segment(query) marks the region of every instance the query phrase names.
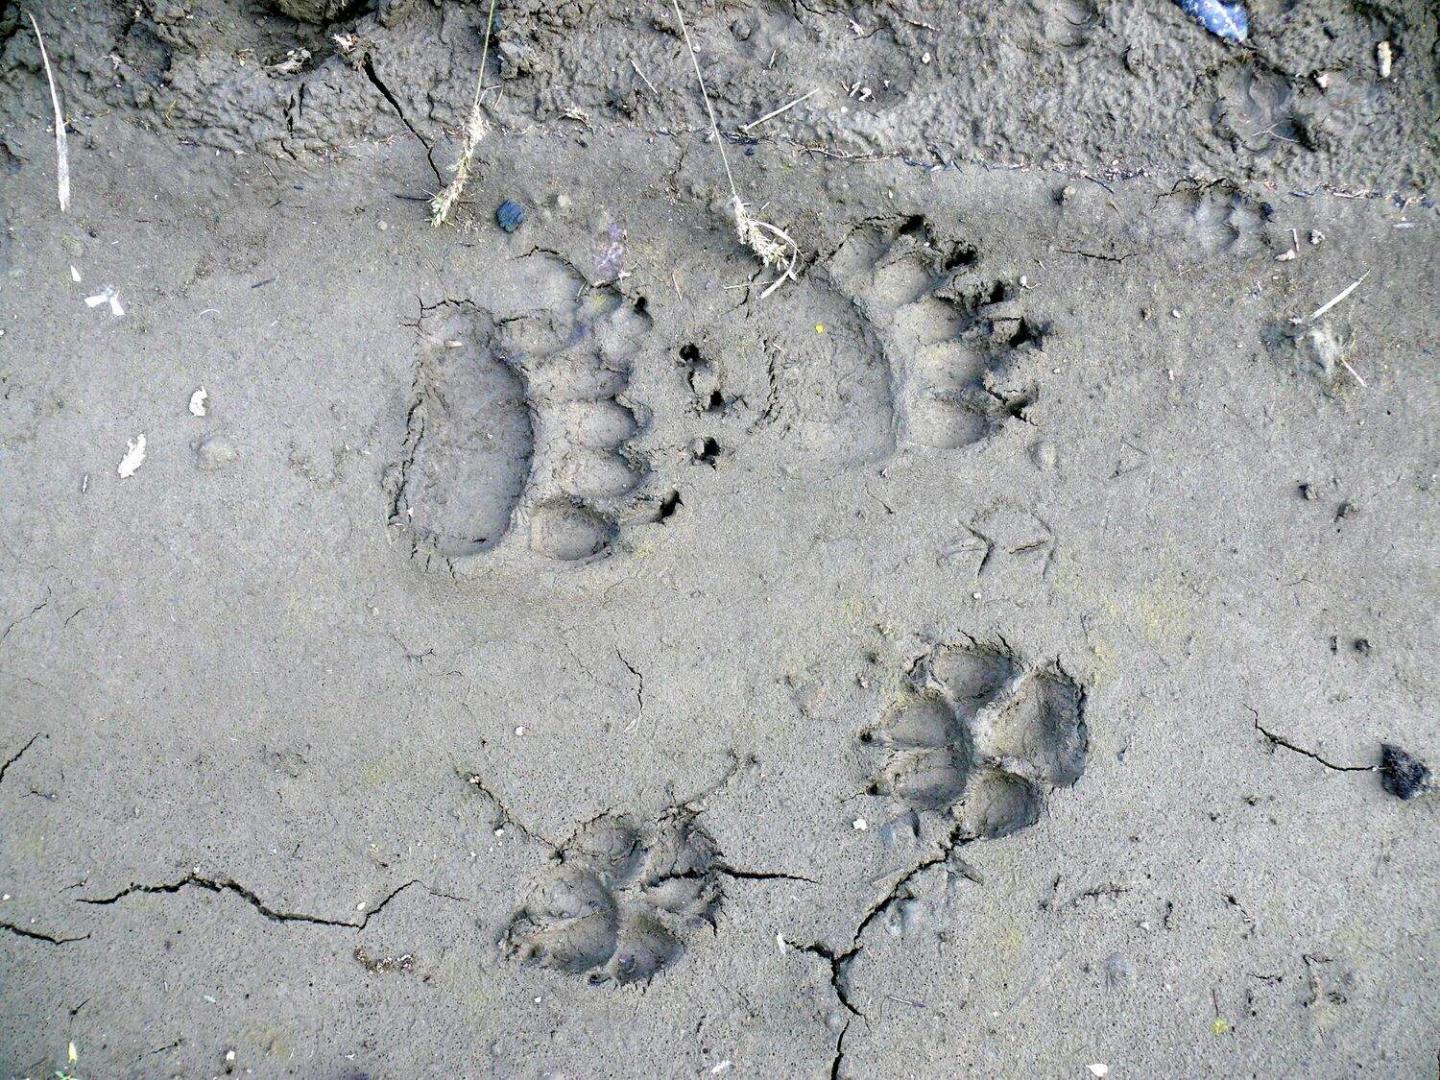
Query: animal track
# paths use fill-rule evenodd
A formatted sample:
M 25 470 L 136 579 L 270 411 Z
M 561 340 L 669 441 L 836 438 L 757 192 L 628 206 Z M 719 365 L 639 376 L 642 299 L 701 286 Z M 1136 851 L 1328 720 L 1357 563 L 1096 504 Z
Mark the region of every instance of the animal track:
M 1084 770 L 1088 746 L 1084 689 L 1056 664 L 1037 668 L 1023 664 L 1006 644 L 969 643 L 937 646 L 913 667 L 910 690 L 893 705 L 879 724 L 861 733 L 861 743 L 884 751 L 884 758 L 874 773 L 869 793 L 892 797 L 913 811 L 930 811 L 948 815 L 954 820 L 953 843 L 1004 836 L 1036 823 L 1050 791 L 1075 784 Z
M 1246 65 L 1227 68 L 1221 72 L 1216 83 L 1217 97 L 1212 114 L 1215 129 L 1258 159 L 1269 159 L 1295 146 L 1309 148 L 1310 135 L 1301 116 L 1297 113 L 1295 93 L 1291 80 L 1277 70 Z
M 1158 200 L 1157 204 L 1174 202 L 1183 215 L 1178 230 L 1186 242 L 1211 255 L 1231 254 L 1242 257 L 1252 255 L 1269 246 L 1265 230 L 1265 210 L 1261 205 L 1222 180 L 1206 184 L 1182 183 Z
M 723 869 L 715 843 L 687 810 L 677 808 L 646 828 L 628 816 L 605 814 L 581 828 L 558 852 L 559 864 L 534 884 L 523 906 L 512 916 L 504 938 L 508 952 L 521 960 L 576 975 L 587 975 L 591 982 L 644 983 L 679 960 L 692 933 L 703 925 L 713 929 L 722 900 Z
M 565 263 L 545 253 L 516 260 L 536 309 L 500 318 L 467 301 L 448 301 L 423 309 L 418 329 L 421 340 L 410 397 L 403 455 L 385 479 L 390 498 L 390 524 L 409 540 L 412 555 L 428 566 L 457 573 L 470 559 L 503 549 L 528 551 L 560 562 L 579 562 L 608 554 L 626 525 L 660 518 L 664 499 L 648 492 L 649 466 L 632 444 L 649 422 L 644 408 L 627 399 L 632 359 L 652 326 L 642 300 L 632 303 L 610 287 L 592 288 Z
M 1024 316 L 1022 305 L 1006 282 L 985 279 L 978 271 L 979 253 L 956 239 L 939 234 L 924 217 L 865 224 L 851 233 L 826 264 L 832 280 L 877 330 L 890 368 L 896 446 L 964 447 L 988 437 L 1012 419 L 1023 419 L 1037 392 L 1027 373 L 1043 335 L 1041 329 Z

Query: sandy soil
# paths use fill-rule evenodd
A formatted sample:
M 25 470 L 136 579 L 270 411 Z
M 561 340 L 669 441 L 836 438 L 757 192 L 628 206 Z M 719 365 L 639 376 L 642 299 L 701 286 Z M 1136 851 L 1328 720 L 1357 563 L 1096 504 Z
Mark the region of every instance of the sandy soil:
M 697 5 L 688 11 L 740 193 L 799 243 L 797 280 L 762 298 L 773 275 L 735 240 L 726 181 L 670 7 L 535 1 L 500 6 L 486 100 L 492 127 L 455 223 L 432 229 L 427 202 L 454 160 L 480 60 L 485 9 L 459 3 L 88 1 L 35 6 L 66 101 L 74 204 L 59 212 L 50 103 L 34 37 L 13 7 L 0 22 L 0 1075 L 105 1077 L 1196 1076 L 1435 1076 L 1440 1041 L 1440 809 L 1426 782 L 1402 800 L 1381 745 L 1437 760 L 1437 543 L 1436 13 L 1427 4 L 1254 3 L 1246 45 L 1221 43 L 1169 3 Z M 528 214 L 512 235 L 494 223 L 506 198 Z M 118 467 L 143 434 L 145 458 L 128 478 Z

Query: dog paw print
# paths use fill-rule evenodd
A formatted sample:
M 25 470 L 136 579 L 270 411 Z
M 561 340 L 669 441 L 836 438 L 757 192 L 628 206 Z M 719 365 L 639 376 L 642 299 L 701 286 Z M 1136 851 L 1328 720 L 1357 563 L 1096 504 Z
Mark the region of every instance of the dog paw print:
M 870 794 L 892 798 L 913 811 L 931 811 L 951 816 L 955 823 L 954 837 L 962 841 L 1003 837 L 1036 823 L 1052 790 L 1073 785 L 1084 772 L 1088 745 L 1084 689 L 1056 664 L 1040 667 L 1025 665 L 1008 646 L 969 642 L 936 647 L 915 665 L 910 686 L 875 726 L 861 733 L 860 741 L 880 754 L 869 788 Z
M 607 814 L 587 824 L 559 850 L 558 864 L 534 884 L 522 907 L 512 917 L 504 937 L 508 953 L 521 961 L 588 978 L 592 983 L 645 983 L 680 959 L 691 936 L 702 927 L 714 928 L 722 898 L 719 852 L 712 838 L 696 823 L 692 814 L 677 811 L 646 827 L 628 816 Z

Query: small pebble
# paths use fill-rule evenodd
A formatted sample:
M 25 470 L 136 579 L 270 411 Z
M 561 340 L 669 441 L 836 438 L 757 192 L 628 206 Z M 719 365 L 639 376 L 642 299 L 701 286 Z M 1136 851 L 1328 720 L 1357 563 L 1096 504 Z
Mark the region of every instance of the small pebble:
M 868 828 L 868 822 L 863 817 L 855 819 L 852 823 L 853 829 L 857 831 L 866 831 Z
M 526 221 L 526 214 L 524 208 L 518 203 L 512 200 L 504 200 L 496 210 L 496 220 L 500 227 L 507 233 L 513 233 Z

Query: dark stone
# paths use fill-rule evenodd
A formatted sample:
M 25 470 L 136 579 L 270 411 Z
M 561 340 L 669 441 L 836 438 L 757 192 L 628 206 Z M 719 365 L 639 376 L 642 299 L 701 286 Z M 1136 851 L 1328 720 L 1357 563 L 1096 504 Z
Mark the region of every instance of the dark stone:
M 496 210 L 496 220 L 500 227 L 508 233 L 514 233 L 526 220 L 525 210 L 520 204 L 512 200 L 504 200 Z
M 1411 799 L 1427 790 L 1430 783 L 1431 773 L 1429 768 L 1420 760 L 1394 744 L 1384 743 L 1382 747 L 1382 760 L 1380 768 L 1382 785 L 1386 791 L 1403 800 Z

